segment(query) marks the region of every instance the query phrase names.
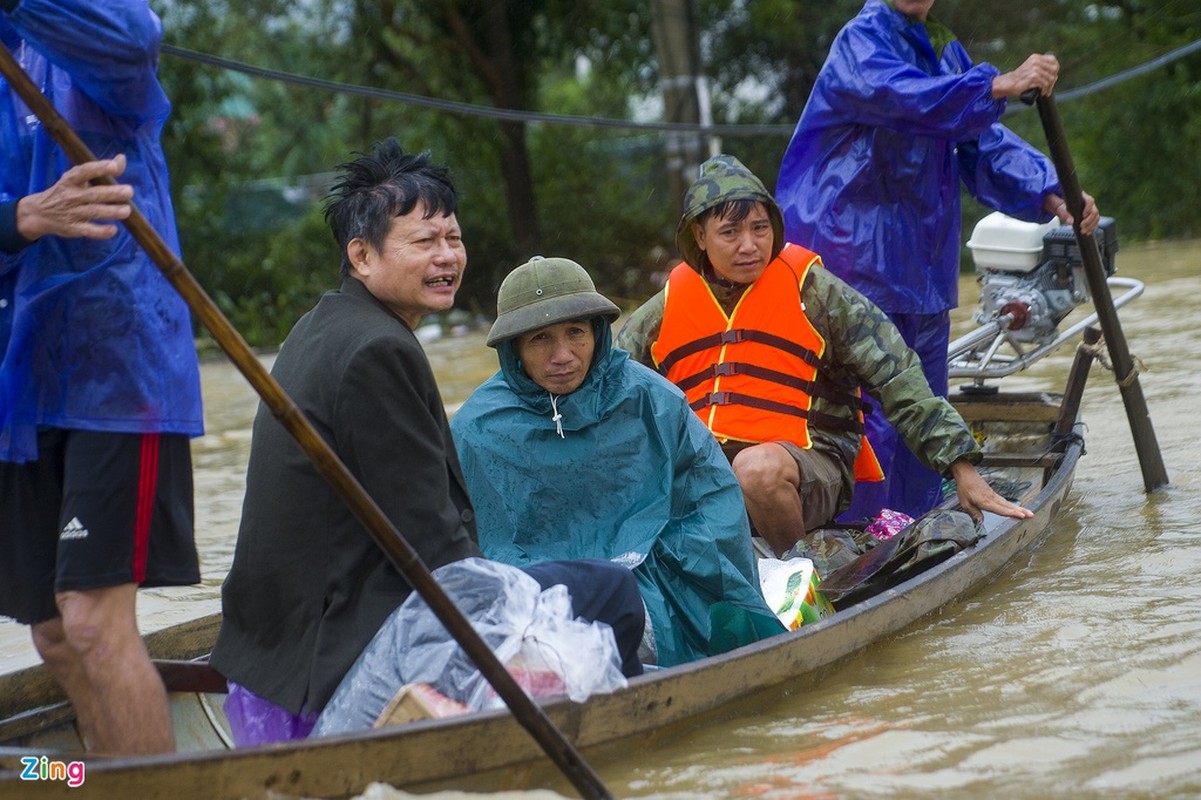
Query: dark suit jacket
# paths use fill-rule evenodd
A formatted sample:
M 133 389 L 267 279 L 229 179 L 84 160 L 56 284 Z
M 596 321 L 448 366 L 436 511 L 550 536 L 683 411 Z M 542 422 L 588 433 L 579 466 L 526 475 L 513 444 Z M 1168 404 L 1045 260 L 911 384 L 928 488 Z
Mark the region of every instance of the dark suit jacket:
M 223 622 L 211 663 L 227 677 L 292 712 L 321 710 L 364 646 L 411 589 L 271 412 L 261 404 L 254 425 L 243 513 L 233 564 L 223 588 Z M 328 292 L 295 326 L 280 350 L 271 373 L 431 569 L 479 553 L 473 515 L 437 385 L 423 350 L 409 328 L 353 278 L 345 278 L 340 290 Z

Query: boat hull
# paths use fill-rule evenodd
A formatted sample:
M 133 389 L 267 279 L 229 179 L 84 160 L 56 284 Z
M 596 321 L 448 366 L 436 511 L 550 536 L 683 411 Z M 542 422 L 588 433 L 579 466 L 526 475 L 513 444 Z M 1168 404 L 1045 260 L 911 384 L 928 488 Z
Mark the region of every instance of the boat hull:
M 717 656 L 632 679 L 627 688 L 577 704 L 564 700 L 544 705 L 549 719 L 586 755 L 605 745 L 633 746 L 678 725 L 695 724 L 709 715 L 738 712 L 749 696 L 765 692 L 786 692 L 803 680 L 809 681 L 856 653 L 976 590 L 1046 535 L 1067 496 L 1084 441 L 1070 436 L 1050 458 L 1048 432 L 1062 412 L 1056 400 L 1046 395 L 994 396 L 964 412 L 973 425 L 999 415 L 1003 426 L 1029 425 L 1036 448 L 1021 444 L 1018 453 L 997 451 L 995 460 L 1034 482 L 1023 502 L 1036 512 L 1031 520 L 993 519 L 988 534 L 975 545 L 895 587 L 809 626 Z M 343 797 L 363 792 L 373 781 L 405 788 L 526 788 L 551 779 L 551 766 L 538 745 L 507 711 L 493 711 L 321 739 L 232 750 L 217 739 L 222 727 L 218 695 L 195 692 L 175 695 L 177 720 L 183 717 L 200 728 L 196 738 L 212 749 L 150 757 L 87 761 L 86 786 L 104 797 L 135 791 L 137 797 L 170 800 L 253 797 L 271 792 L 310 797 Z M 0 791 L 7 797 L 65 798 L 73 791 L 65 782 L 21 782 L 15 769 L 0 769 Z M 23 750 L 0 749 L 0 767 L 12 767 L 21 754 L 31 752 L 28 742 Z M 26 690 L 43 678 L 24 677 Z

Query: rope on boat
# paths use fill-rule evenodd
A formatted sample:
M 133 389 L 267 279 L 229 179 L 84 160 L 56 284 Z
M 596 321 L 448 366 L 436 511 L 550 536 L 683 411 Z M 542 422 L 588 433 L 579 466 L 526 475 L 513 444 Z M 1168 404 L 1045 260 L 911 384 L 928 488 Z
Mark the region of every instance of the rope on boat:
M 1078 349 L 1090 354 L 1104 368 L 1113 373 L 1114 369 L 1109 357 L 1105 342 L 1103 338 L 1093 345 L 1089 345 L 1083 342 L 1078 345 Z M 1147 370 L 1145 365 L 1137 355 L 1131 354 L 1132 362 L 1131 369 L 1125 377 L 1116 378 L 1116 383 L 1123 388 L 1130 386 L 1137 380 L 1140 373 Z
M 1085 440 L 1082 434 L 1074 430 L 1065 434 L 1052 434 L 1052 446 L 1048 448 L 1047 453 L 1054 453 L 1061 452 L 1074 443 L 1081 445 L 1081 455 L 1087 454 L 1085 447 Z

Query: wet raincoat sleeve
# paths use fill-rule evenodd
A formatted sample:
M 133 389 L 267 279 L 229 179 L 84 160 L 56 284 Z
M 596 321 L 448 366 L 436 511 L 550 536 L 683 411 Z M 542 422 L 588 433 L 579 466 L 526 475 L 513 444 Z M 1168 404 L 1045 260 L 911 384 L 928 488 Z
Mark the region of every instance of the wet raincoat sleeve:
M 810 102 L 812 112 L 824 125 L 853 124 L 884 128 L 918 136 L 964 139 L 974 137 L 998 121 L 1007 103 L 991 98 L 991 82 L 1000 72 L 990 64 L 973 65 L 956 42 L 948 45 L 943 55 L 948 72 L 930 73 L 936 57 L 927 38 L 903 27 L 901 35 L 911 50 L 900 49 L 896 29 L 853 24 L 844 29 L 830 52 L 821 73 L 821 79 Z M 925 70 L 917 65 L 921 59 L 928 64 Z
M 959 142 L 957 152 L 961 180 L 971 195 L 982 204 L 1025 221 L 1044 222 L 1052 218 L 1044 206 L 1046 194 L 1061 194 L 1062 190 L 1052 164 L 1047 158 L 1003 125 L 997 123 L 974 139 Z
M 167 117 L 171 104 L 157 79 L 158 47 L 162 34 L 161 22 L 144 0 L 106 0 L 102 2 L 70 0 L 22 0 L 9 17 L 25 39 L 58 68 L 70 74 L 76 87 L 109 113 L 150 119 Z
M 623 564 L 634 570 L 647 609 L 661 667 L 682 663 L 784 630 L 762 598 L 741 493 L 725 456 L 676 388 L 654 372 L 630 361 L 623 351 L 611 350 L 595 364 L 580 389 L 556 399 L 564 436 L 557 435 L 547 394 L 521 374 L 511 353 L 507 364 L 502 343 L 502 371 L 479 388 L 453 418 L 452 429 L 475 510 L 481 546 L 488 557 L 520 566 L 551 559 L 600 558 Z

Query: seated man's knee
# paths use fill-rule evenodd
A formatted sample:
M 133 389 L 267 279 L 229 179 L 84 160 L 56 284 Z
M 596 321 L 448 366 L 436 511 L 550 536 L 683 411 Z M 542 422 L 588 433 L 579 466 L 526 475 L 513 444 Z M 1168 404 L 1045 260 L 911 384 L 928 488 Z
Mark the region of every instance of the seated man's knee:
M 746 448 L 737 453 L 731 463 L 732 468 L 745 494 L 771 490 L 788 481 L 786 468 L 792 459 L 785 450 L 777 445 L 769 443 Z
M 620 565 L 607 563 L 606 575 L 612 586 L 611 599 L 606 605 L 601 619 L 609 624 L 613 630 L 618 649 L 623 674 L 627 677 L 633 677 L 643 673 L 642 665 L 638 657 L 638 650 L 642 642 L 647 622 L 646 610 L 637 581 L 632 571 Z
M 620 639 L 623 635 L 637 640 L 641 639 L 645 617 L 644 607 L 637 581 L 632 571 L 624 566 L 604 560 L 588 559 L 580 562 L 589 573 L 587 583 L 594 591 L 585 595 L 585 602 L 596 619 L 601 619 L 612 626 Z
M 641 665 L 636 656 L 638 647 L 642 640 L 645 624 L 645 609 L 635 576 L 629 568 L 597 558 L 569 561 L 547 561 L 522 568 L 538 581 L 544 590 L 558 583 L 565 585 L 572 597 L 573 613 L 588 620 L 604 622 L 612 628 L 622 662 L 622 671 L 628 678 L 641 673 Z
M 641 640 L 645 623 L 645 607 L 637 581 L 631 570 L 618 564 L 606 563 L 606 574 L 612 586 L 612 600 L 608 603 L 609 615 L 614 618 L 614 628 L 621 626 L 623 634 L 633 640 Z
M 638 589 L 637 580 L 630 569 L 617 563 L 600 560 L 589 560 L 588 563 L 593 564 L 605 581 L 611 583 L 613 596 L 623 603 L 640 603 L 640 594 Z

